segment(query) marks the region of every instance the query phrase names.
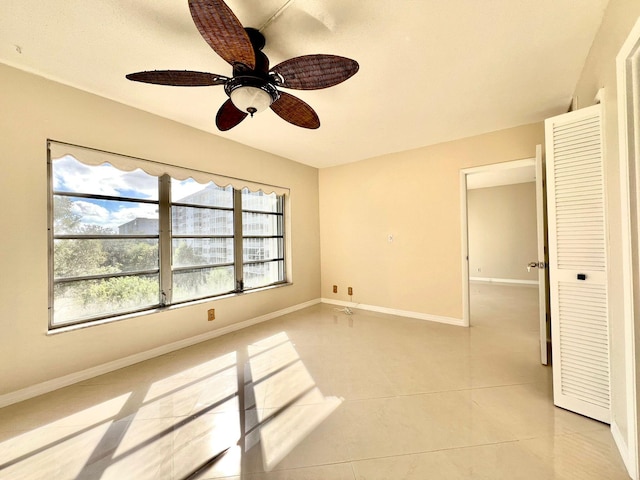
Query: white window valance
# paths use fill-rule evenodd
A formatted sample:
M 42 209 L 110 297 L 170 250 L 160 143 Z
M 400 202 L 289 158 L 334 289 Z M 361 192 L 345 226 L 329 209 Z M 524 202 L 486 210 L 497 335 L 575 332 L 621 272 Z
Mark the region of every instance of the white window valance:
M 78 161 L 87 165 L 97 166 L 107 163 L 123 171 L 133 171 L 139 168 L 150 175 L 159 177 L 166 174 L 178 180 L 192 178 L 197 182 L 205 184 L 212 181 L 217 185 L 221 187 L 231 186 L 235 189 L 247 188 L 252 191 L 261 191 L 267 194 L 274 193 L 278 195 L 289 195 L 289 189 L 284 187 L 276 186 L 228 176 L 181 167 L 119 154 L 99 150 L 56 141 L 48 140 L 49 157 L 51 161 L 67 156 L 71 156 Z

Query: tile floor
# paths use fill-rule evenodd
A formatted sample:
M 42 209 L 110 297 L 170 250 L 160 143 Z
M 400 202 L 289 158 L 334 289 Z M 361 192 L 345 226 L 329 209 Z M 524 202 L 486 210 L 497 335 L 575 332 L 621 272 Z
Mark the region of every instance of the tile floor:
M 351 317 L 329 305 L 318 305 L 248 329 L 104 375 L 0 410 L 0 479 L 248 479 L 252 480 L 545 479 L 628 479 L 607 426 L 552 406 L 551 369 L 538 364 L 536 289 L 529 287 L 472 285 L 472 325 L 470 329 L 356 310 Z

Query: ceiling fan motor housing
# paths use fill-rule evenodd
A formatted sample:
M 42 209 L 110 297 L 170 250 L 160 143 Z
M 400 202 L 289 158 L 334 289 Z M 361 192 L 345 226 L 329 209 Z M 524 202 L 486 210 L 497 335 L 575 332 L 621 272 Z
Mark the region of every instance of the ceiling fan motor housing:
M 264 36 L 255 28 L 244 28 L 253 48 L 255 56 L 255 68 L 253 69 L 239 62 L 233 65 L 233 78 L 229 79 L 224 87 L 226 93 L 238 109 L 251 115 L 267 108 L 281 97 L 269 73 L 269 59 L 261 50 L 266 44 Z

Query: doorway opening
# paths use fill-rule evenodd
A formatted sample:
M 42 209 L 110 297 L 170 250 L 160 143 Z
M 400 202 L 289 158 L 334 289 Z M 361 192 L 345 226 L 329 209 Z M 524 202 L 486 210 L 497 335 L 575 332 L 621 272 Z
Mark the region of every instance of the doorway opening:
M 539 347 L 541 363 L 548 364 L 549 356 L 546 311 L 546 293 L 544 247 L 544 206 L 540 198 L 543 194 L 541 187 L 541 178 L 536 184 L 536 176 L 543 176 L 536 169 L 536 163 L 541 164 L 541 153 L 539 162 L 534 158 L 472 168 L 461 171 L 464 312 L 463 317 L 466 325 L 492 327 Z

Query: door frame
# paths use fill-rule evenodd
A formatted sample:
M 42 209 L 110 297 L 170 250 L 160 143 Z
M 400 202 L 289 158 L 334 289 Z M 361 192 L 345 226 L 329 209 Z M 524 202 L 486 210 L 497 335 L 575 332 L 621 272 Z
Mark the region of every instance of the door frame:
M 460 194 L 461 216 L 461 232 L 462 236 L 461 241 L 462 280 L 463 308 L 463 321 L 462 325 L 466 327 L 470 327 L 469 265 L 468 211 L 467 198 L 467 176 L 472 174 L 492 172 L 502 172 L 510 169 L 536 165 L 536 157 L 529 158 L 498 163 L 464 169 L 460 170 Z
M 623 297 L 625 349 L 625 370 L 624 375 L 627 388 L 626 402 L 627 420 L 627 439 L 623 436 L 613 417 L 610 429 L 630 475 L 635 479 L 640 479 L 640 463 L 639 456 L 637 388 L 636 345 L 640 340 L 635 338 L 640 332 L 635 325 L 636 319 L 640 320 L 640 248 L 639 244 L 640 230 L 640 138 L 637 133 L 640 123 L 635 114 L 640 114 L 640 95 L 634 93 L 640 85 L 640 73 L 637 68 L 640 64 L 640 19 L 638 19 L 616 57 L 618 127 L 621 217 Z

